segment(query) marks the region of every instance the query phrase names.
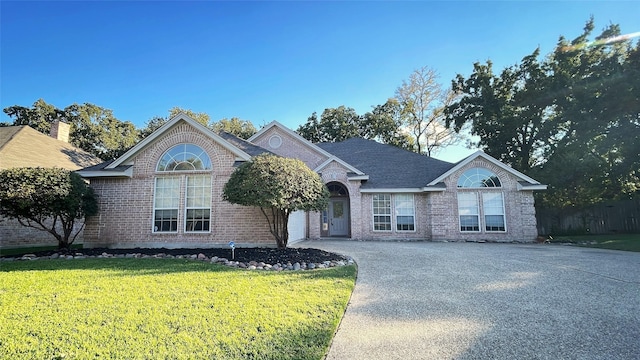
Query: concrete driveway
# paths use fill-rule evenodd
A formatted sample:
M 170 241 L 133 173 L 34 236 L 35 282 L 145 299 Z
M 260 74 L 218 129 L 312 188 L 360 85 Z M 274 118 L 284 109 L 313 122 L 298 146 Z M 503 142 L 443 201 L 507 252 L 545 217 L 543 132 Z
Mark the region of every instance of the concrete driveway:
M 590 249 L 556 245 L 479 244 L 473 243 L 306 241 L 295 245 L 299 247 L 313 247 L 352 256 L 359 266 L 357 283 L 349 305 L 326 359 L 640 359 L 640 253 Z

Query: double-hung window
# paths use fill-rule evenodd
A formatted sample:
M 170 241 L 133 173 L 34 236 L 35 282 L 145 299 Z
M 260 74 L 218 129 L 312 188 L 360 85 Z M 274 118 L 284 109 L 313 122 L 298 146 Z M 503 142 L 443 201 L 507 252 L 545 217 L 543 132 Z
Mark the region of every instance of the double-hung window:
M 394 194 L 394 202 L 396 217 L 396 231 L 415 231 L 415 215 L 414 198 L 413 194 Z
M 401 232 L 405 231 L 415 231 L 415 213 L 414 194 L 373 194 L 373 206 L 372 210 L 373 220 L 373 231 L 391 231 L 395 226 L 395 231 Z
M 487 169 L 481 168 L 471 168 L 463 173 L 458 180 L 458 188 L 465 190 L 458 192 L 458 208 L 460 231 L 465 232 L 502 232 L 506 231 L 506 223 L 504 203 L 504 196 L 502 192 L 498 191 L 501 187 L 501 183 L 497 175 Z
M 476 232 L 480 231 L 480 222 L 478 198 L 476 192 L 471 192 L 467 193 L 458 193 L 458 205 L 460 221 L 460 231 Z
M 374 229 L 376 231 L 391 231 L 391 194 L 374 194 L 373 197 L 373 207 Z
M 153 232 L 161 233 L 165 232 L 176 233 L 180 228 L 184 232 L 209 232 L 211 224 L 212 183 L 211 170 L 211 160 L 204 150 L 194 144 L 180 144 L 173 147 L 163 154 L 156 167 L 157 176 L 155 180 Z
M 155 179 L 154 219 L 154 232 L 177 232 L 178 216 L 180 197 L 180 177 L 162 177 Z

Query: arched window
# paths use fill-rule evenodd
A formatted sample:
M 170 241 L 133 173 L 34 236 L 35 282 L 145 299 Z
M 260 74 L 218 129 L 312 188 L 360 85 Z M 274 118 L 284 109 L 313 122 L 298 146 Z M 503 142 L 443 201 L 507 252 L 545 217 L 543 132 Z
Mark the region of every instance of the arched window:
M 460 232 L 502 232 L 506 231 L 506 220 L 504 202 L 504 195 L 501 191 L 489 190 L 489 188 L 502 188 L 501 183 L 496 174 L 487 169 L 476 167 L 468 170 L 463 173 L 458 180 L 457 188 L 486 189 L 486 190 L 473 191 L 463 190 L 458 193 L 458 208 L 460 228 Z
M 207 153 L 201 148 L 192 144 L 180 144 L 173 147 L 164 153 L 157 165 L 157 171 L 160 172 L 187 171 L 194 171 L 211 170 L 211 161 Z
M 331 198 L 332 197 L 344 197 L 348 196 L 348 192 L 346 188 L 341 184 L 339 183 L 333 182 L 326 185 L 330 193 Z
M 477 168 L 472 168 L 464 172 L 460 177 L 457 184 L 457 187 L 462 188 L 492 188 L 501 187 L 501 183 L 497 175 L 487 169 L 481 168 L 475 167 Z
M 153 233 L 160 233 L 166 232 L 175 233 L 182 231 L 188 233 L 211 232 L 212 178 L 211 174 L 171 174 L 177 172 L 207 171 L 212 169 L 210 157 L 202 148 L 192 144 L 179 144 L 165 152 L 158 163 L 156 171 L 166 173 L 155 178 Z

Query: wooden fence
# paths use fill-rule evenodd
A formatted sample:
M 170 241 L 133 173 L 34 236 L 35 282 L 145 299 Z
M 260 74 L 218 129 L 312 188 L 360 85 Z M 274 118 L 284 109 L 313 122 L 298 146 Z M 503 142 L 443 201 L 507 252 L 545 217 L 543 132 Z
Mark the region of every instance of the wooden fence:
M 538 232 L 542 235 L 565 235 L 588 234 L 634 233 L 640 233 L 640 199 L 635 199 L 615 201 L 598 204 L 584 210 L 536 208 Z

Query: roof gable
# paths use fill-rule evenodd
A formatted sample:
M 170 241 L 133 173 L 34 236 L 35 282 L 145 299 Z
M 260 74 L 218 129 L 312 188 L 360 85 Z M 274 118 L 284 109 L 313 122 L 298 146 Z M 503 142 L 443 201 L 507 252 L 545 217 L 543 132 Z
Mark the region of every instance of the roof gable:
M 480 150 L 479 150 L 459 162 L 453 167 L 430 182 L 429 185 L 434 185 L 442 181 L 477 158 L 481 158 L 500 168 L 506 172 L 514 176 L 518 179 L 520 184 L 519 189 L 540 190 L 546 189 L 546 185 L 542 185 L 537 181 L 518 171 L 494 158 Z M 530 185 L 522 185 L 526 183 Z
M 125 165 L 139 153 L 158 139 L 164 134 L 169 131 L 180 122 L 185 122 L 200 131 L 236 156 L 239 161 L 248 161 L 252 156 L 237 146 L 239 144 L 233 144 L 207 127 L 201 124 L 184 113 L 181 112 L 172 118 L 155 131 L 133 147 L 120 157 L 103 168 L 106 170 L 115 169 L 119 166 Z M 256 150 L 252 148 L 250 151 Z
M 103 161 L 94 155 L 63 141 L 55 139 L 28 126 L 18 126 L 0 127 L 0 169 L 4 169 L 18 167 L 58 167 L 70 170 L 74 170 L 98 164 Z
M 332 155 L 295 132 L 275 120 L 261 128 L 258 132 L 248 139 L 248 141 L 253 143 L 257 141 L 270 131 L 272 128 L 276 128 L 281 131 L 293 138 L 301 144 L 311 150 L 317 153 L 321 154 L 327 158 L 333 157 Z

